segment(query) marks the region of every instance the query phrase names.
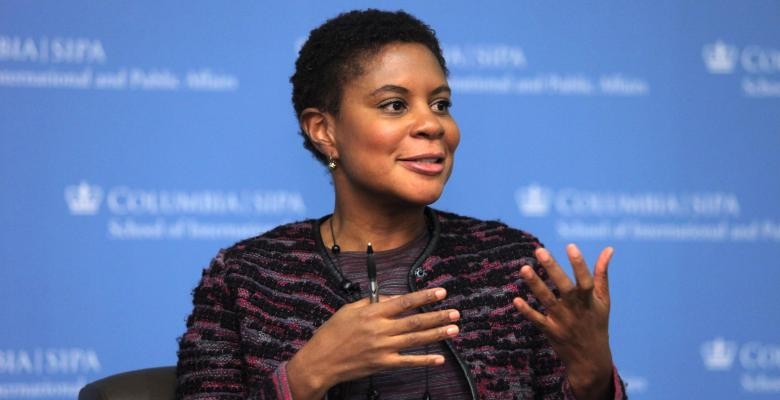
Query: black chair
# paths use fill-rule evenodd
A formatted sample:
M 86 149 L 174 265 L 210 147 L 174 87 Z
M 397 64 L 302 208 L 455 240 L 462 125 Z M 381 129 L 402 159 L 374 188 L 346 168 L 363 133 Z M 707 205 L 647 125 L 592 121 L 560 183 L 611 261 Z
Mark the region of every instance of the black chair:
M 88 384 L 80 390 L 78 400 L 169 400 L 175 398 L 176 376 L 176 366 L 166 366 L 125 372 L 103 378 Z

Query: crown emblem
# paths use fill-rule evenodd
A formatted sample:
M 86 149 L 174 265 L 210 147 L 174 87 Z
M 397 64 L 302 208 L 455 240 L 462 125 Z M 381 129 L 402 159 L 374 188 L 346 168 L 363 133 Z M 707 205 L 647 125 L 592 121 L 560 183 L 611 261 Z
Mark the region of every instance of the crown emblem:
M 89 185 L 86 181 L 81 181 L 80 185 L 66 187 L 65 192 L 65 199 L 72 215 L 93 215 L 98 212 L 103 193 L 102 189 L 98 186 L 94 185 Z
M 515 200 L 522 215 L 534 217 L 540 217 L 548 214 L 551 204 L 551 198 L 552 198 L 550 190 L 544 188 L 536 183 L 520 188 L 515 192 Z
M 724 340 L 723 338 L 717 338 L 713 340 L 703 343 L 700 349 L 703 362 L 706 368 L 710 370 L 727 370 L 731 368 L 737 352 L 737 344 L 733 342 Z
M 732 73 L 735 67 L 738 56 L 738 49 L 734 46 L 729 45 L 720 40 L 719 40 L 712 44 L 706 45 L 702 48 L 702 54 L 706 67 L 711 73 L 718 74 L 723 74 Z

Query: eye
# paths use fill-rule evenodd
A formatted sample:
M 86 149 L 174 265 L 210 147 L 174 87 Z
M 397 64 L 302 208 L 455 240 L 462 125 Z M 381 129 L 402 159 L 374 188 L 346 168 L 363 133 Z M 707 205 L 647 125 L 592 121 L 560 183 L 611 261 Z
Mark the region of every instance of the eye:
M 451 100 L 443 99 L 437 101 L 432 104 L 432 109 L 437 112 L 447 114 L 452 106 Z
M 379 105 L 379 108 L 387 112 L 395 114 L 400 114 L 406 109 L 406 105 L 404 101 L 395 99 L 396 100 L 391 100 L 383 103 Z

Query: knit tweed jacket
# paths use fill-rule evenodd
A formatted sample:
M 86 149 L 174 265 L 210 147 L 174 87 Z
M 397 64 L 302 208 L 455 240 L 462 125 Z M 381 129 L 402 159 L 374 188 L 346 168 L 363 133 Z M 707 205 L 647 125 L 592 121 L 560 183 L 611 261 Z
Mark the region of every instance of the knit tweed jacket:
M 359 292 L 341 274 L 328 255 L 319 233 L 320 219 L 298 222 L 280 226 L 262 235 L 240 242 L 218 254 L 204 272 L 200 283 L 193 293 L 194 310 L 187 321 L 187 330 L 179 341 L 177 398 L 197 399 L 292 399 L 286 377 L 286 363 L 340 307 L 359 298 Z M 547 274 L 536 262 L 533 251 L 541 245 L 535 237 L 496 221 L 482 221 L 428 208 L 426 212 L 431 233 L 429 243 L 409 271 L 410 291 L 433 287 L 444 287 L 449 295 L 425 310 L 454 309 L 460 310 L 460 334 L 446 342 L 462 369 L 474 399 L 574 399 L 567 384 L 565 368 L 543 333 L 530 321 L 517 312 L 511 301 L 519 295 L 537 309 L 543 309 L 518 274 L 522 265 L 531 265 L 543 279 L 548 280 Z M 614 399 L 625 398 L 621 380 L 614 371 Z M 328 399 L 340 398 L 340 384 L 328 391 Z

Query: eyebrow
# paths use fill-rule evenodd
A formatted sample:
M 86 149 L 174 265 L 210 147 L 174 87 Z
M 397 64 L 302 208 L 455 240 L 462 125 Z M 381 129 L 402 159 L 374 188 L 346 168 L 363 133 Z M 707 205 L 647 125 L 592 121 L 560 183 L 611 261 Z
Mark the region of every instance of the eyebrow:
M 375 90 L 371 94 L 371 96 L 375 96 L 383 92 L 390 92 L 405 95 L 409 93 L 409 89 L 401 86 L 389 84 L 381 87 Z M 451 93 L 451 89 L 448 85 L 444 84 L 434 89 L 430 94 L 435 95 L 446 92 L 447 93 Z

